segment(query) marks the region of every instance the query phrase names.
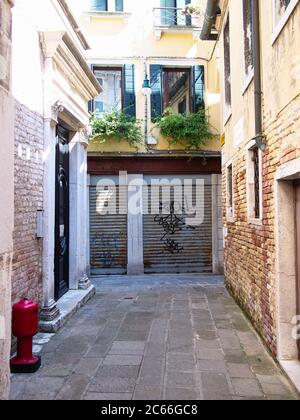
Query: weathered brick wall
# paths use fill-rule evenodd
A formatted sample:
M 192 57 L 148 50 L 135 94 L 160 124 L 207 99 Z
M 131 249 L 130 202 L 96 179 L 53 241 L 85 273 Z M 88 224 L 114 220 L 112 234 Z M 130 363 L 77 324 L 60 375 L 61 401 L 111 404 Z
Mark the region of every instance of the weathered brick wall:
M 43 209 L 43 118 L 38 114 L 29 110 L 28 108 L 16 102 L 15 111 L 15 218 L 14 241 L 13 271 L 12 280 L 12 299 L 13 303 L 25 297 L 41 303 L 42 289 L 42 240 L 36 239 L 36 224 L 37 210 Z
M 275 200 L 274 193 L 275 185 L 274 181 L 275 173 L 279 166 L 296 158 L 300 158 L 300 96 L 298 96 L 278 115 L 273 118 L 267 112 L 264 117 L 264 124 L 268 148 L 263 157 L 263 226 L 250 225 L 247 220 L 246 179 L 246 152 L 243 148 L 233 157 L 234 175 L 234 191 L 235 223 L 227 223 L 225 211 L 227 205 L 224 205 L 224 222 L 228 230 L 226 239 L 225 256 L 225 273 L 227 286 L 237 300 L 247 313 L 272 352 L 276 355 L 276 313 L 275 266 L 276 262 L 275 249 Z M 226 196 L 226 167 L 224 171 L 223 183 L 224 201 Z

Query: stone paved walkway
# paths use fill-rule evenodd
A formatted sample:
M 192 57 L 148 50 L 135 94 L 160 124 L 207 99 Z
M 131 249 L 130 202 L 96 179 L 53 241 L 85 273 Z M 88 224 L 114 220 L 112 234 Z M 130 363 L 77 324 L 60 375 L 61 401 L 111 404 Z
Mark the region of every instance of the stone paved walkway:
M 145 399 L 150 400 L 229 399 L 299 399 L 266 351 L 240 310 L 225 290 L 221 277 L 195 276 L 171 276 L 115 277 L 95 280 L 97 295 L 72 318 L 66 326 L 43 347 L 42 354 L 43 367 L 34 375 L 13 375 L 11 399 L 41 399 L 134 400 Z

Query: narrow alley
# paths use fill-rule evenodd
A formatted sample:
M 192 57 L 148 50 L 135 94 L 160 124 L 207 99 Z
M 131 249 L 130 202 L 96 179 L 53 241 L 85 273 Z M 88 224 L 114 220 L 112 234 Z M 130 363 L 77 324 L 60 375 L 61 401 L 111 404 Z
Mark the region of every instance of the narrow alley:
M 193 275 L 171 276 L 160 276 L 116 277 L 96 279 L 97 293 L 42 350 L 42 367 L 38 373 L 26 376 L 16 375 L 12 377 L 11 399 L 19 400 L 41 399 L 86 400 L 230 400 L 248 399 L 287 400 L 298 399 L 288 381 L 269 355 L 239 308 L 224 288 L 222 277 Z
M 0 400 L 94 400 L 98 410 L 109 401 L 134 401 L 126 408 L 146 404 L 160 408 L 170 405 L 154 401 L 193 401 L 197 410 L 205 400 L 300 400 L 300 41 L 300 0 L 0 0 Z

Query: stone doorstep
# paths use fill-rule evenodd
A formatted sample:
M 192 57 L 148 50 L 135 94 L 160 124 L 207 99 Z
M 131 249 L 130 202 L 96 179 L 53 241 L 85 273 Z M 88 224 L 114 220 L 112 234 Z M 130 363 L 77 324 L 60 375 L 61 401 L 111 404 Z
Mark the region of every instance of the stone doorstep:
M 282 361 L 279 361 L 281 367 L 289 379 L 296 389 L 299 394 L 300 394 L 300 362 L 295 360 L 296 361 L 286 361 L 280 360 Z
M 96 292 L 96 288 L 92 285 L 88 289 L 84 290 L 71 290 L 64 295 L 57 303 L 57 306 L 60 312 L 60 314 L 57 318 L 52 321 L 39 321 L 39 331 L 47 333 L 55 333 L 65 325 L 68 320 L 83 306 L 94 296 Z

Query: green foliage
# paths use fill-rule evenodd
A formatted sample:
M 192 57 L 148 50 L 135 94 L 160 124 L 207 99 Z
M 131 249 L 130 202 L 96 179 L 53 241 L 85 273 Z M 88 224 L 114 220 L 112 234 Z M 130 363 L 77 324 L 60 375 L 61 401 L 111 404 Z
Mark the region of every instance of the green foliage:
M 199 147 L 206 144 L 207 140 L 214 136 L 209 129 L 209 125 L 205 109 L 201 110 L 196 113 L 186 114 L 179 114 L 175 113 L 169 108 L 160 119 L 156 122 L 156 127 L 160 128 L 162 135 L 168 139 L 169 143 L 173 145 L 179 143 L 183 144 L 186 148 L 193 149 L 199 149 Z
M 91 142 L 101 144 L 112 138 L 118 139 L 119 141 L 126 140 L 131 146 L 135 147 L 144 140 L 143 138 L 140 125 L 138 121 L 134 118 L 128 116 L 122 112 L 114 111 L 109 112 L 111 113 L 106 113 L 100 116 L 96 116 L 95 114 L 92 114 L 90 123 L 92 128 L 92 135 Z

